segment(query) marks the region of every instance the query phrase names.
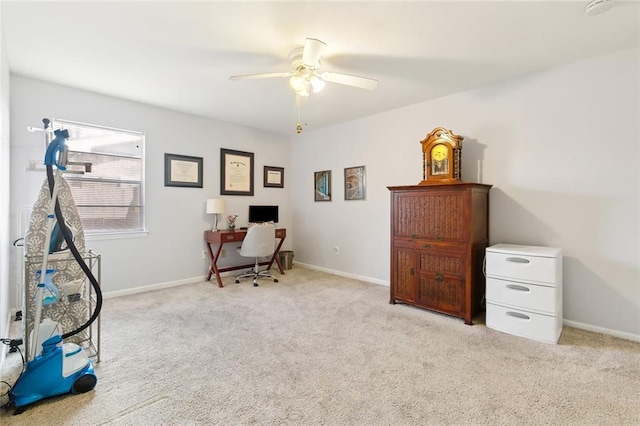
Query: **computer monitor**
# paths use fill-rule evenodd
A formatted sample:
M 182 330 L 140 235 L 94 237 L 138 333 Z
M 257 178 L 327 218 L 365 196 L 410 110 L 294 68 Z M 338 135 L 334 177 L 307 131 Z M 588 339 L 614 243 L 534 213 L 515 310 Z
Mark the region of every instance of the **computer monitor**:
M 277 205 L 273 206 L 264 205 L 260 206 L 256 205 L 249 205 L 249 215 L 248 219 L 249 223 L 273 222 L 277 224 L 279 217 L 279 211 Z

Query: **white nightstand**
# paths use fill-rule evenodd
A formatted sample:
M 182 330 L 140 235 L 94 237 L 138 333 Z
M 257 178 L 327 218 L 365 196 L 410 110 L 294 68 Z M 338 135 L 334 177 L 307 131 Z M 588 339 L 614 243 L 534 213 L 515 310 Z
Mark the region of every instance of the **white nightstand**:
M 486 323 L 487 327 L 500 331 L 535 340 L 556 344 L 562 331 L 562 250 L 558 248 L 505 244 L 497 244 L 486 248 Z

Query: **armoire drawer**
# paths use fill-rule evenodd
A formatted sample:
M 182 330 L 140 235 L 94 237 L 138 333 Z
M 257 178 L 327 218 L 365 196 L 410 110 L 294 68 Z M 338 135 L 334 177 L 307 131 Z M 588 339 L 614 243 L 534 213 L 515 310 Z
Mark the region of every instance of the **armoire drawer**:
M 393 238 L 392 245 L 395 247 L 409 248 L 417 250 L 442 251 L 457 253 L 464 253 L 465 251 L 466 245 L 457 243 L 449 243 L 417 238 L 405 238 L 397 237 Z
M 458 314 L 464 312 L 466 299 L 464 282 L 459 278 L 448 275 L 435 274 L 431 273 L 421 273 L 418 278 L 417 286 L 416 303 L 420 306 L 431 308 L 435 308 L 440 311 L 454 314 Z
M 421 273 L 431 273 L 439 275 L 450 274 L 461 278 L 465 276 L 466 258 L 464 254 L 441 252 L 436 252 L 428 250 L 422 250 L 418 252 L 419 254 L 419 268 Z
M 531 339 L 548 343 L 556 344 L 560 336 L 562 325 L 562 321 L 559 317 L 535 313 L 527 311 L 494 304 L 487 301 L 486 318 L 486 323 L 487 327 L 503 332 Z
M 489 302 L 517 307 L 535 312 L 544 313 L 551 315 L 555 315 L 559 309 L 559 301 L 557 288 L 535 284 L 531 284 L 508 280 L 504 280 L 495 278 L 487 278 L 486 283 L 486 300 Z
M 560 283 L 562 278 L 559 274 L 561 270 L 561 256 L 559 256 L 559 249 L 536 247 L 531 246 L 526 249 L 517 250 L 520 246 L 503 244 L 499 244 L 486 249 L 486 266 L 487 276 L 527 282 L 542 283 L 549 285 L 554 285 Z

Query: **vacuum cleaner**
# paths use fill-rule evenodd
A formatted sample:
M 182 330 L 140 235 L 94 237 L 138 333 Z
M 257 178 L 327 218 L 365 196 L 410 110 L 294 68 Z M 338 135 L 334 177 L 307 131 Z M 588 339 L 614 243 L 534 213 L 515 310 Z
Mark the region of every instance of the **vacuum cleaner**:
M 97 383 L 92 361 L 79 344 L 64 342 L 65 339 L 81 332 L 87 328 L 98 318 L 102 304 L 102 294 L 97 280 L 74 244 L 73 236 L 62 215 L 58 200 L 59 184 L 68 165 L 66 140 L 68 136 L 68 130 L 52 131 L 49 119 L 43 120 L 47 148 L 44 161 L 46 167 L 48 187 L 51 198 L 47 220 L 47 230 L 43 253 L 42 265 L 39 271 L 35 299 L 36 308 L 34 322 L 33 335 L 25 368 L 10 391 L 6 408 L 16 407 L 15 415 L 23 412 L 26 406 L 45 398 L 69 393 L 78 394 L 91 391 Z M 62 334 L 58 324 L 48 318 L 41 322 L 43 304 L 52 303 L 59 295 L 50 279 L 55 270 L 48 267 L 50 255 L 61 246 L 62 238 L 89 280 L 96 294 L 96 302 L 92 315 L 84 324 L 74 330 Z

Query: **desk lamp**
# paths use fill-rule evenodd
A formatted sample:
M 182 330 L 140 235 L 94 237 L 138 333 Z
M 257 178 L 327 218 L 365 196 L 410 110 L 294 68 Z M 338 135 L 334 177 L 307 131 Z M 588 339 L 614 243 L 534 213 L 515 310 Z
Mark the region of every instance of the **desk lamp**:
M 225 213 L 226 209 L 225 200 L 221 199 L 207 199 L 206 202 L 206 214 L 214 214 L 214 224 L 212 228 L 213 231 L 218 231 L 217 226 L 217 215 L 220 213 Z

